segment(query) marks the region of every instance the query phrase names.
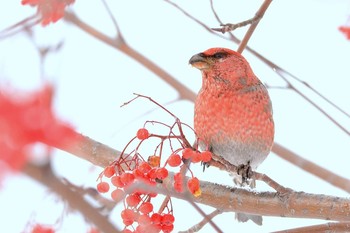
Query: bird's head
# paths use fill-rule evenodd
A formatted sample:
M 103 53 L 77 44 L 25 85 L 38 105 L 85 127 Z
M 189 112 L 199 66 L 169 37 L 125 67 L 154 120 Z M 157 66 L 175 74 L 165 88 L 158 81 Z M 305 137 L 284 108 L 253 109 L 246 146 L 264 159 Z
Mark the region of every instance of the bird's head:
M 196 54 L 192 56 L 188 63 L 192 65 L 192 66 L 202 71 L 208 70 L 213 68 L 213 67 L 221 65 L 221 66 L 226 64 L 224 63 L 233 63 L 236 58 L 238 60 L 243 58 L 240 54 L 232 50 L 225 48 L 212 48 L 200 53 Z
M 235 86 L 239 89 L 251 84 L 259 82 L 251 69 L 249 64 L 243 56 L 239 53 L 229 49 L 225 48 L 212 48 L 200 53 L 195 55 L 190 58 L 189 64 L 198 69 L 202 72 L 203 76 L 203 85 L 210 84 L 221 85 L 221 84 L 225 85 L 229 84 Z

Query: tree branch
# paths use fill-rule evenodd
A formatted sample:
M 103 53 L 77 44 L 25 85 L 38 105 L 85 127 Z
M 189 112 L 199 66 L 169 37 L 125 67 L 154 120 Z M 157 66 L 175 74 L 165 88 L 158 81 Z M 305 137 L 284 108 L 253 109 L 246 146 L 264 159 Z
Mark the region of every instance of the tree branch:
M 273 233 L 311 233 L 330 232 L 339 232 L 337 233 L 344 232 L 350 232 L 350 223 L 348 222 L 342 222 L 334 223 L 330 222 L 330 223 L 323 224 L 311 226 L 296 228 L 287 230 L 277 231 Z
M 272 1 L 273 0 L 265 0 L 257 12 L 255 16 L 258 20 L 253 21 L 251 25 L 246 33 L 237 50 L 238 53 L 242 53 L 245 48 L 247 45 L 249 40 L 257 26 L 264 14 L 267 9 Z
M 295 192 L 291 191 L 280 195 L 278 193 L 249 191 L 244 189 L 229 187 L 204 181 L 201 181 L 201 187 L 202 193 L 199 197 L 191 199 L 195 202 L 211 206 L 226 212 L 242 212 L 256 215 L 275 216 L 293 217 L 298 218 L 307 218 L 324 219 L 340 221 L 350 221 L 350 200 L 345 198 L 335 197 L 323 195 L 310 194 L 302 192 Z M 109 155 L 118 155 L 120 152 L 110 148 L 89 138 L 79 135 L 81 141 L 75 145 L 61 147 L 61 149 L 68 149 L 67 152 L 72 153 L 77 152 L 79 157 L 90 161 L 94 161 L 96 165 L 104 167 L 109 165 L 111 156 Z M 174 197 L 188 201 L 188 195 L 175 192 L 173 188 L 173 179 L 163 182 L 167 188 L 162 191 L 161 186 L 159 191 L 167 195 L 169 194 Z M 101 161 L 96 163 L 97 154 Z M 93 146 L 95 149 L 88 147 Z M 98 147 L 94 147 L 97 143 Z M 174 174 L 170 173 L 170 177 Z
M 27 163 L 22 170 L 22 172 L 51 189 L 54 193 L 61 197 L 64 201 L 68 202 L 70 207 L 84 214 L 84 216 L 100 230 L 105 233 L 116 233 L 120 232 L 108 219 L 108 217 L 103 215 L 96 209 L 91 206 L 86 200 L 82 198 L 81 194 L 73 191 L 65 184 L 58 178 L 54 175 L 51 168 L 49 164 L 41 166 L 32 164 L 33 163 Z

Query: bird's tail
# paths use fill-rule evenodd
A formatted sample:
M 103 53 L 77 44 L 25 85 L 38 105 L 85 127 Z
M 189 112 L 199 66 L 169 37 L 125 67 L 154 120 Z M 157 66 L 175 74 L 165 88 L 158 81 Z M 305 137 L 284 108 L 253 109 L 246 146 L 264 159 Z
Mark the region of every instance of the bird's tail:
M 236 213 L 234 218 L 240 222 L 246 222 L 249 220 L 253 221 L 256 224 L 261 226 L 262 224 L 262 216 L 257 215 L 253 215 L 244 213 Z M 241 177 L 234 176 L 234 182 L 238 185 L 242 186 L 244 185 L 241 179 Z M 249 181 L 248 184 L 250 188 L 255 188 L 255 179 L 254 181 L 253 179 Z

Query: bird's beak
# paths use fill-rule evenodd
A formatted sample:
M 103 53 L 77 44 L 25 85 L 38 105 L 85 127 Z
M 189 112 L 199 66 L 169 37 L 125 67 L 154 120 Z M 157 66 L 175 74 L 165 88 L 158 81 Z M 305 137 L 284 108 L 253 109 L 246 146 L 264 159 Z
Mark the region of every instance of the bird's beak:
M 189 63 L 190 64 L 194 67 L 200 70 L 207 69 L 211 66 L 210 65 L 208 62 L 207 58 L 201 53 L 195 55 L 190 58 Z

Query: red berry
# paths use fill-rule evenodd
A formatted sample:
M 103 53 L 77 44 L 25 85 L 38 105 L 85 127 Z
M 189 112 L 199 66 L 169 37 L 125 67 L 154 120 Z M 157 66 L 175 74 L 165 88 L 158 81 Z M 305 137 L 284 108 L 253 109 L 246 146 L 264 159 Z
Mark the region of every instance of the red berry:
M 126 197 L 126 203 L 129 205 L 127 206 L 133 207 L 137 206 L 140 203 L 141 199 L 140 195 L 136 194 L 131 194 Z
M 47 226 L 44 226 L 40 224 L 36 224 L 32 230 L 31 233 L 53 233 L 56 231 L 52 228 Z
M 134 180 L 135 178 L 134 174 L 130 173 L 122 173 L 124 174 L 120 175 L 120 181 L 126 185 L 130 185 Z
M 162 218 L 161 214 L 157 213 L 153 213 L 155 214 L 152 214 L 151 219 L 152 224 L 157 225 L 157 224 L 161 224 L 162 220 Z
M 125 229 L 121 232 L 124 233 L 134 233 L 132 231 L 128 229 Z
M 111 183 L 115 186 L 119 188 L 122 188 L 126 185 L 121 181 L 121 177 L 119 176 L 113 176 L 111 179 Z
M 109 184 L 106 182 L 99 182 L 101 183 L 97 184 L 97 191 L 101 193 L 105 193 L 109 191 Z
M 162 228 L 161 228 L 163 232 L 164 233 L 168 233 L 172 232 L 173 228 L 174 228 L 173 224 L 169 225 L 162 225 Z
M 109 166 L 107 167 L 106 167 L 104 171 L 104 175 L 109 178 L 113 176 L 115 174 L 115 170 L 114 166 Z
M 159 194 L 152 192 L 148 194 L 149 196 L 149 197 L 153 198 L 157 196 Z
M 156 173 L 157 169 L 156 168 L 152 168 L 147 174 L 147 177 L 151 179 L 155 179 L 156 177 Z
M 152 155 L 154 156 L 149 156 L 148 158 L 148 162 L 151 167 L 159 167 L 160 163 L 160 156 Z
M 187 186 L 190 192 L 195 196 L 199 196 L 200 194 L 200 183 L 198 179 L 199 178 L 194 177 L 190 179 L 189 179 L 187 183 Z
M 140 212 L 144 214 L 147 214 L 153 211 L 153 205 L 149 202 L 145 202 L 143 203 L 142 203 L 139 209 Z
M 201 153 L 202 161 L 203 162 L 209 162 L 210 161 L 212 157 L 212 153 L 209 151 L 205 151 Z
M 190 159 L 193 154 L 192 155 L 193 150 L 190 148 L 185 148 L 182 152 L 182 158 L 185 159 Z
M 191 162 L 196 163 L 200 162 L 201 160 L 202 162 L 202 157 L 200 152 L 196 151 L 193 151 L 193 154 L 191 158 Z
M 142 128 L 138 130 L 137 133 L 137 138 L 141 140 L 143 140 L 149 138 L 149 133 L 147 129 L 143 128 Z
M 174 188 L 176 191 L 181 193 L 183 190 L 183 183 L 182 174 L 180 173 L 175 173 L 174 178 Z
M 170 155 L 167 162 L 168 162 L 169 166 L 174 167 L 176 167 L 180 165 L 182 160 L 181 159 L 180 155 L 176 154 L 171 154 L 173 155 Z
M 144 214 L 143 215 L 139 215 L 139 216 L 138 220 L 137 220 L 140 225 L 147 225 L 151 223 L 151 219 L 148 215 Z
M 118 189 L 114 190 L 111 194 L 111 198 L 115 201 L 120 201 L 124 196 L 124 191 L 120 189 Z
M 137 169 L 141 172 L 145 174 L 146 173 L 147 173 L 152 169 L 150 165 L 146 162 L 141 162 L 138 166 L 138 168 Z
M 136 213 L 133 210 L 129 209 L 125 209 L 121 212 L 121 216 L 123 220 L 130 220 L 134 221 Z
M 175 220 L 174 216 L 171 214 L 164 214 L 162 218 L 162 221 L 161 221 L 163 225 L 168 225 L 168 226 L 173 224 Z
M 165 179 L 168 175 L 168 171 L 167 169 L 163 167 L 164 168 L 160 168 L 156 170 L 156 177 L 161 180 Z

